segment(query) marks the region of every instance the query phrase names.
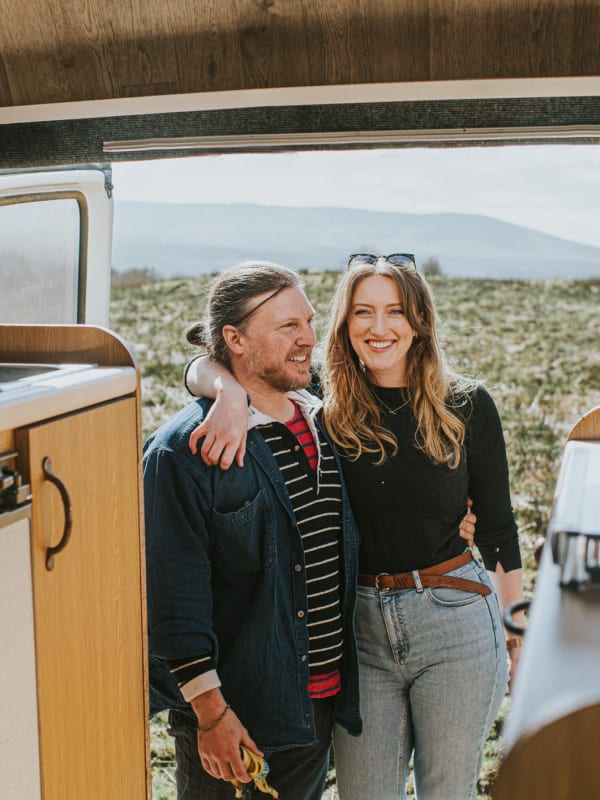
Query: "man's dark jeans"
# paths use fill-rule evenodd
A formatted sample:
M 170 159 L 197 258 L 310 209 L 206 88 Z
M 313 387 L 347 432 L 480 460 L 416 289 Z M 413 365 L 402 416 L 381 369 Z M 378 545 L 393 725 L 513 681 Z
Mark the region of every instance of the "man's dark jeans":
M 325 787 L 326 776 L 328 768 L 333 718 L 333 697 L 313 701 L 315 723 L 318 742 L 314 745 L 273 752 L 264 752 L 270 767 L 268 783 L 279 792 L 279 800 L 321 800 Z M 170 711 L 169 716 L 169 732 L 175 739 L 177 796 L 178 800 L 233 800 L 235 791 L 231 783 L 212 778 L 202 768 L 197 748 L 196 724 L 190 717 L 178 711 Z M 250 783 L 245 787 L 244 800 L 257 800 L 268 797 Z

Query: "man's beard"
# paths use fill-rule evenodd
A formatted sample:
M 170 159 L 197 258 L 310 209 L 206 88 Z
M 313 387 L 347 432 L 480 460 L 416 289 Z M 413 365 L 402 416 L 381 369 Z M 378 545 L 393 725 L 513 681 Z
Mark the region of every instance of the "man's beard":
M 281 365 L 265 367 L 254 363 L 254 358 L 249 365 L 250 370 L 255 376 L 263 381 L 276 391 L 287 392 L 294 391 L 305 388 L 311 383 L 311 376 L 309 370 L 305 376 L 294 376 L 287 373 Z M 307 365 L 310 366 L 310 362 L 311 352 L 301 351 L 290 354 L 293 356 L 306 355 L 308 358 Z
M 305 388 L 310 384 L 311 380 L 310 374 L 303 378 L 299 376 L 295 378 L 287 374 L 282 370 L 276 368 L 272 368 L 264 371 L 257 376 L 270 385 L 272 388 L 282 392 L 287 392 L 294 391 Z

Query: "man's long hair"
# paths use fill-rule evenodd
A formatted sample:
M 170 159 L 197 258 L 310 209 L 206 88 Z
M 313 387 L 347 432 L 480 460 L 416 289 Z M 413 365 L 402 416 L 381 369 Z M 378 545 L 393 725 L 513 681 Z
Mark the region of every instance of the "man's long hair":
M 210 289 L 204 319 L 194 323 L 187 328 L 186 337 L 190 343 L 203 348 L 210 358 L 227 366 L 231 367 L 230 354 L 223 335 L 223 328 L 227 325 L 231 325 L 242 330 L 256 308 L 266 300 L 285 289 L 300 286 L 299 274 L 290 269 L 270 262 L 248 261 L 223 271 L 216 279 Z M 265 298 L 258 297 L 266 294 Z
M 451 410 L 466 403 L 475 383 L 452 372 L 447 366 L 437 339 L 434 302 L 427 283 L 417 271 L 380 261 L 376 264 L 363 264 L 353 268 L 342 277 L 333 298 L 329 329 L 326 339 L 324 421 L 329 434 L 342 453 L 355 460 L 364 452 L 379 454 L 378 465 L 386 460 L 387 450 L 394 454 L 398 451 L 395 435 L 383 424 L 381 412 L 364 367 L 351 346 L 347 327 L 354 291 L 361 281 L 372 275 L 380 275 L 390 278 L 396 288 L 406 318 L 416 335 L 407 354 L 407 390 L 416 424 L 415 445 L 436 464 L 445 464 L 452 468 L 458 466 L 465 437 L 465 423 Z

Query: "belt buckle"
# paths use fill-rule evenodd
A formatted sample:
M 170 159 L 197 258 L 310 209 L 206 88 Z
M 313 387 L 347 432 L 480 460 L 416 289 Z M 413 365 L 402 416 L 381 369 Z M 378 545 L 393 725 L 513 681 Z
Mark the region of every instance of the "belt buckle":
M 383 591 L 389 591 L 389 588 L 379 586 L 379 579 L 382 577 L 388 576 L 391 574 L 386 572 L 380 572 L 382 573 L 378 573 L 375 577 L 375 587 L 378 591 L 382 592 Z

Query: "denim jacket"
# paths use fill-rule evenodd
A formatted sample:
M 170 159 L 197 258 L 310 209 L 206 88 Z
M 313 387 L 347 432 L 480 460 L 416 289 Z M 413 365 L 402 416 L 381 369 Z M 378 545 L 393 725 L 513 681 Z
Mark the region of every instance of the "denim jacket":
M 233 465 L 227 470 L 205 466 L 200 455 L 189 452 L 188 436 L 202 422 L 212 402 L 202 398 L 181 410 L 158 430 L 145 445 L 144 464 L 151 714 L 166 708 L 185 710 L 195 718 L 164 662 L 202 653 L 211 657 L 217 667 L 224 696 L 261 749 L 274 750 L 312 744 L 315 740 L 312 703 L 307 690 L 309 676 L 307 614 L 307 596 L 302 543 L 288 494 L 279 469 L 259 430 L 249 429 L 244 467 Z M 357 652 L 354 631 L 359 534 L 343 488 L 342 520 L 341 577 L 344 653 L 341 667 L 342 689 L 335 702 L 335 719 L 353 735 L 360 734 Z

